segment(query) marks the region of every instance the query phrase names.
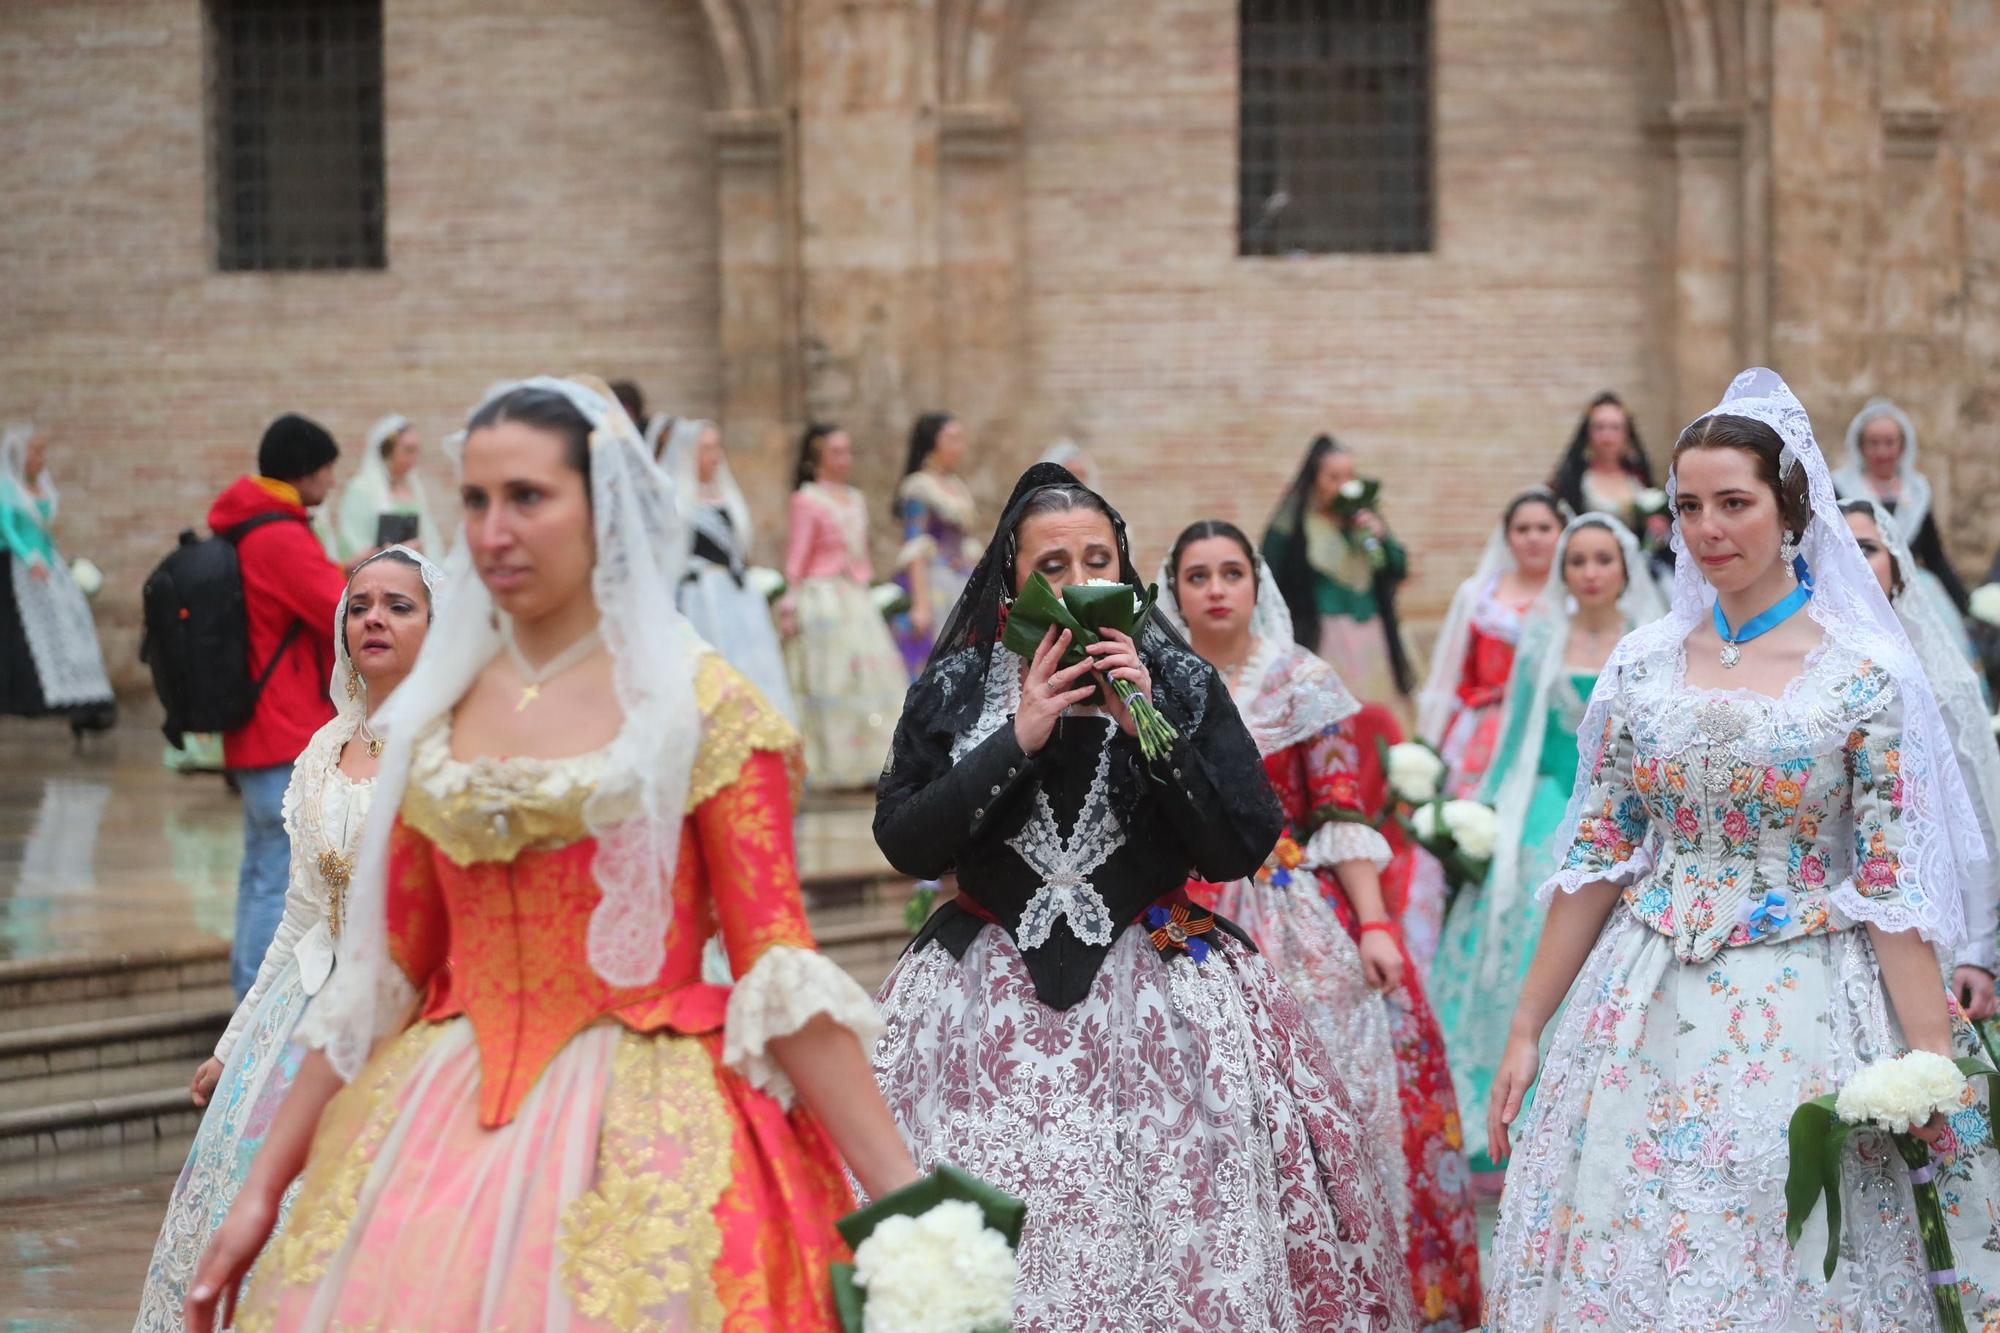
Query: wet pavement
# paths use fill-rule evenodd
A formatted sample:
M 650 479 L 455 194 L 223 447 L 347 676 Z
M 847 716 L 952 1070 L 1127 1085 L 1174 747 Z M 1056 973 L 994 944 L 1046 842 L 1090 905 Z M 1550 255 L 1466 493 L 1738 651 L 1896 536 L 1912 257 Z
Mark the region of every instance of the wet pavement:
M 9 1199 L 0 1209 L 0 1333 L 90 1333 L 131 1329 L 148 1261 L 175 1177 L 164 1174 L 137 1182 L 93 1187 L 46 1199 Z

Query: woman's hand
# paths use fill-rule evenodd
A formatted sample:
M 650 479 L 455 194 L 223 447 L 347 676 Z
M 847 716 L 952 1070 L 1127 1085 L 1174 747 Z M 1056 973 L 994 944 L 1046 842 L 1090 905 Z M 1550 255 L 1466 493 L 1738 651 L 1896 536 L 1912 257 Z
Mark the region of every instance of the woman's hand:
M 1097 691 L 1096 683 L 1086 679 L 1095 663 L 1088 659 L 1065 669 L 1058 666 L 1072 639 L 1069 631 L 1051 627 L 1037 648 L 1023 682 L 1020 706 L 1014 720 L 1014 735 L 1024 754 L 1035 755 L 1047 742 L 1058 719 L 1068 707 L 1089 700 Z
M 1977 966 L 1961 965 L 1953 972 L 1953 990 L 1967 1018 L 1976 1021 L 1992 1018 L 2000 1011 L 2000 995 L 1996 995 L 1995 979 L 1992 974 Z
M 246 1182 L 200 1259 L 183 1307 L 187 1333 L 208 1333 L 217 1327 L 226 1328 L 233 1322 L 239 1288 L 272 1233 L 278 1214 L 278 1202 Z
M 205 1107 L 218 1081 L 224 1066 L 220 1058 L 212 1056 L 197 1068 L 190 1085 L 190 1093 L 193 1104 L 198 1107 Z
M 1508 1133 L 1538 1075 L 1538 1038 L 1516 1028 L 1510 1031 L 1506 1048 L 1497 1066 L 1489 1094 L 1488 1135 L 1488 1156 L 1495 1165 L 1504 1164 L 1511 1152 Z
M 788 597 L 782 597 L 774 604 L 774 616 L 781 638 L 788 639 L 796 637 L 799 628 L 796 605 L 794 601 Z
M 28 567 L 28 571 L 32 579 L 37 582 L 47 582 L 50 577 L 49 569 L 46 564 L 39 562 L 31 562 Z
M 1353 519 L 1354 524 L 1370 535 L 1379 538 L 1385 535 L 1387 529 L 1383 520 L 1371 509 L 1362 509 L 1355 512 Z
M 933 619 L 928 604 L 913 601 L 907 613 L 911 630 L 920 637 L 928 637 L 932 631 Z
M 1388 932 L 1369 929 L 1360 935 L 1357 946 L 1363 966 L 1364 979 L 1370 988 L 1378 992 L 1392 991 L 1402 984 L 1404 967 L 1402 951 Z
M 1131 684 L 1140 696 L 1151 700 L 1150 674 L 1130 637 L 1116 630 L 1104 629 L 1100 642 L 1085 649 L 1090 667 L 1107 678 L 1103 690 L 1105 709 L 1127 736 L 1136 736 L 1136 725 L 1128 709 L 1108 684 L 1109 679 L 1123 680 Z

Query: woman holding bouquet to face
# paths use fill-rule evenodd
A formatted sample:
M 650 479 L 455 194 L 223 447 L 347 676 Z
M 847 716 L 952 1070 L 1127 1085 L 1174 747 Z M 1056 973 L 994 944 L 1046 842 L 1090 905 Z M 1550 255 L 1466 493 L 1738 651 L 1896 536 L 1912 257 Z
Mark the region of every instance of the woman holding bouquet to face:
M 1545 586 L 1523 625 L 1496 753 L 1479 799 L 1495 808 L 1498 836 L 1485 883 L 1463 890 L 1450 911 L 1432 978 L 1453 1080 L 1468 1124 L 1483 1127 L 1494 1067 L 1506 1046 L 1508 1022 L 1544 917 L 1531 892 L 1556 869 L 1553 839 L 1564 818 L 1577 769 L 1577 730 L 1603 664 L 1621 637 L 1665 613 L 1631 532 L 1610 515 L 1588 513 L 1570 522 L 1560 534 Z M 1473 1172 L 1497 1192 L 1501 1174 L 1476 1133 L 1471 1161 Z
M 1346 1087 L 1381 1156 L 1401 1220 L 1419 1327 L 1456 1331 L 1477 1324 L 1480 1306 L 1474 1211 L 1464 1180 L 1462 1132 L 1437 1030 L 1414 967 L 1401 947 L 1380 878 L 1392 848 L 1364 816 L 1356 719 L 1362 708 L 1326 663 L 1293 642 L 1288 615 L 1267 570 L 1243 533 L 1227 522 L 1203 521 L 1182 531 L 1161 571 L 1162 604 L 1225 683 L 1261 754 L 1286 819 L 1286 833 L 1256 874 L 1224 884 L 1190 886 L 1203 901 L 1247 930 L 1305 1010 L 1329 1051 L 1337 1053 Z M 1355 918 L 1358 939 L 1343 928 L 1342 913 Z
M 1848 530 L 1804 408 L 1772 371 L 1741 373 L 1715 408 L 1682 431 L 1672 465 L 1678 568 L 1672 612 L 1624 637 L 1603 668 L 1580 728 L 1577 782 L 1554 871 L 1539 889 L 1548 913 L 1489 1097 L 1489 1153 L 1510 1160 L 1494 1249 L 1489 1329 L 1579 1328 L 1934 1328 L 1932 1281 L 1954 1281 L 1926 1259 L 1915 1219 L 1910 1173 L 1884 1133 L 1855 1131 L 1839 1159 L 1842 1224 L 1837 1269 L 1825 1276 L 1828 1208 L 1813 1208 L 1794 1249 L 1787 1241 L 1788 1128 L 1794 1109 L 1851 1081 L 1862 1067 L 1916 1048 L 1950 1057 L 1958 1018 L 1949 1007 L 1938 964 L 1963 934 L 1964 876 L 1986 873 L 1987 852 L 1925 671 Z M 2000 1185 L 1982 1097 L 1966 1086 L 1956 1112 L 1928 1124 L 1965 1310 L 1975 1328 L 2000 1318 Z M 1536 1083 L 1543 1028 L 1563 1010 Z
M 1396 1226 L 1368 1135 L 1298 1002 L 1236 928 L 1187 898 L 1189 878 L 1223 882 L 1257 874 L 1283 825 L 1256 747 L 1219 676 L 1158 618 L 1106 628 L 1078 655 L 1066 629 L 1012 642 L 1050 613 L 1048 592 L 1103 581 L 1139 587 L 1121 519 L 1061 467 L 1039 463 L 1025 474 L 907 701 L 877 799 L 876 839 L 898 870 L 929 879 L 956 872 L 959 896 L 933 914 L 880 992 L 889 1028 L 875 1050 L 876 1076 L 919 1165 L 953 1161 L 1028 1202 L 1014 1325 L 1023 1331 L 1223 1328 L 1318 1329 L 1409 1328 L 1412 1316 Z
M 1341 679 L 1364 700 L 1407 709 L 1415 675 L 1400 636 L 1394 605 L 1395 590 L 1407 574 L 1407 556 L 1375 509 L 1376 482 L 1358 477 L 1354 456 L 1330 436 L 1315 438 L 1296 478 L 1267 527 L 1261 547 L 1292 618 L 1296 640 L 1333 666 Z

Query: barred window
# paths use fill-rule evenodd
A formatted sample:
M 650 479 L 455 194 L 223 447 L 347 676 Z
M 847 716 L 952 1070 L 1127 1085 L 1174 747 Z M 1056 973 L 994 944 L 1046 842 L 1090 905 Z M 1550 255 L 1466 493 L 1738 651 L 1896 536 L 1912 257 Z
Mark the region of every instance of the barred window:
M 1429 5 L 1425 0 L 1242 0 L 1240 7 L 1239 244 L 1241 255 L 1350 252 L 1377 253 L 1427 251 L 1432 244 Z
M 214 212 L 218 268 L 225 271 L 381 268 L 386 265 L 383 139 L 382 0 L 210 0 Z

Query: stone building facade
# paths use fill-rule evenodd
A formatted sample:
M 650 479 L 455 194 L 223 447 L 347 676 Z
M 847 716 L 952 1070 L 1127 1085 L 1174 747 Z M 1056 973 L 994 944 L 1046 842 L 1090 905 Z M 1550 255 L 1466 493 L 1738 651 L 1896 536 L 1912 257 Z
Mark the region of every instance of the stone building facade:
M 914 413 L 945 405 L 973 429 L 976 488 L 991 511 L 1019 467 L 1058 435 L 1091 448 L 1150 565 L 1182 521 L 1212 515 L 1260 525 L 1312 433 L 1334 430 L 1385 480 L 1385 512 L 1416 552 L 1411 618 L 1435 614 L 1472 561 L 1505 492 L 1546 475 L 1590 394 L 1614 386 L 1633 406 L 1655 456 L 1741 365 L 1766 362 L 1788 375 L 1831 445 L 1864 397 L 1889 392 L 1914 413 L 1953 549 L 1968 574 L 1984 568 L 2000 529 L 2000 0 L 1434 0 L 1430 5 L 1431 247 L 1419 254 L 1238 255 L 1239 3 L 1214 0 L 382 0 L 387 266 L 325 273 L 218 272 L 212 215 L 207 6 L 203 0 L 17 0 L 0 7 L 0 417 L 31 416 L 48 427 L 68 507 L 59 539 L 107 570 L 99 612 L 115 674 L 134 680 L 138 584 L 151 563 L 251 456 L 260 426 L 281 409 L 317 415 L 354 449 L 376 415 L 400 410 L 435 441 L 494 378 L 572 367 L 638 379 L 659 408 L 720 417 L 772 554 L 798 425 L 810 414 L 850 426 L 881 514 Z

